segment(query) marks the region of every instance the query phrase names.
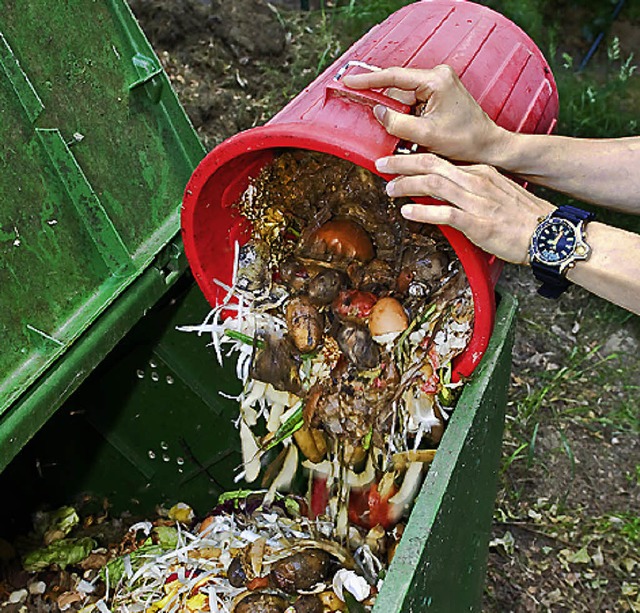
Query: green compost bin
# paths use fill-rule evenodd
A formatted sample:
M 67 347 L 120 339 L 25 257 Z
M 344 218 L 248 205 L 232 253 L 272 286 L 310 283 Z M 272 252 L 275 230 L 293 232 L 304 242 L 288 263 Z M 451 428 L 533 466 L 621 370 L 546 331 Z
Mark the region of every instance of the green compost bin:
M 0 505 L 0 536 L 7 538 L 24 527 L 35 509 L 67 503 L 88 492 L 108 500 L 113 512 L 152 513 L 155 505 L 186 501 L 203 515 L 223 491 L 237 488 L 233 473 L 240 463 L 239 439 L 232 422 L 237 413 L 236 404 L 219 393 L 239 391 L 233 367 L 219 368 L 205 337 L 178 332 L 175 326 L 201 322 L 209 308 L 188 274 L 178 234 L 181 191 L 204 152 L 155 56 L 122 0 L 73 0 L 53 5 L 43 0 L 0 1 L 0 100 L 3 172 L 0 181 L 0 326 L 7 342 L 0 363 L 0 487 L 12 504 Z M 514 330 L 515 300 L 501 292 L 495 331 L 485 357 L 465 388 L 413 510 L 374 611 L 479 611 L 495 493 Z M 70 27 L 82 17 L 82 28 Z

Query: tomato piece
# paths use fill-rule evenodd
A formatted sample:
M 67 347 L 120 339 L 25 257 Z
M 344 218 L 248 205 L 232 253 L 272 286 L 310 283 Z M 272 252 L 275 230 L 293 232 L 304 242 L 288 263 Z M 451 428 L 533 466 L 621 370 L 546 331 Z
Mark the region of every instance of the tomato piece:
M 397 520 L 394 513 L 392 513 L 392 505 L 389 504 L 389 500 L 397 493 L 398 489 L 394 484 L 389 491 L 384 497 L 379 493 L 377 484 L 373 483 L 370 489 L 368 498 L 369 514 L 369 523 L 371 528 L 379 524 L 383 526 L 383 528 L 388 529 L 394 525 Z
M 364 319 L 369 316 L 373 307 L 376 303 L 378 299 L 374 293 L 353 290 L 344 290 L 339 293 L 333 303 L 333 311 L 340 317 L 344 319 Z
M 421 391 L 427 394 L 436 394 L 439 390 L 439 379 L 438 375 L 434 372 L 420 387 Z
M 316 475 L 313 476 L 309 507 L 308 515 L 312 520 L 325 513 L 327 505 L 329 501 L 329 494 L 327 486 L 327 478 Z
M 165 580 L 165 586 L 175 581 L 177 581 L 179 577 L 177 572 L 172 572 L 174 573 L 169 574 Z M 193 570 L 187 570 L 184 575 L 185 579 L 190 579 L 202 573 L 201 571 Z
M 252 591 L 262 589 L 268 587 L 269 583 L 269 576 L 263 577 L 257 577 L 247 582 L 246 585 L 247 589 Z
M 348 509 L 348 517 L 350 522 L 365 528 L 369 528 L 369 506 L 368 501 L 369 489 L 353 489 L 350 493 Z
M 390 487 L 388 492 L 383 496 L 378 489 L 378 484 L 373 483 L 369 488 L 358 490 L 352 490 L 349 499 L 348 517 L 351 522 L 365 528 L 372 528 L 378 525 L 382 525 L 387 530 L 397 523 L 398 519 L 396 511 L 388 501 L 398 492 L 398 487 L 394 484 Z

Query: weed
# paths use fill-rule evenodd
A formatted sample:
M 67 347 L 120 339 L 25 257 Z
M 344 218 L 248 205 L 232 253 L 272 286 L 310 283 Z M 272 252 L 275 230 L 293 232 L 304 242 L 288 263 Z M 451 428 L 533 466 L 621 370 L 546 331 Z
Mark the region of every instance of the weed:
M 624 521 L 620 529 L 621 534 L 633 542 L 640 542 L 640 517 L 629 513 L 618 517 Z
M 503 473 L 507 471 L 512 464 L 517 460 L 524 457 L 524 452 L 530 444 L 528 443 L 523 443 L 517 447 L 514 451 L 507 456 L 503 456 L 501 470 Z M 508 447 L 508 444 L 504 445 Z
M 636 70 L 633 53 L 623 59 L 621 54 L 619 38 L 615 37 L 607 48 L 606 76 L 598 78 L 584 74 L 576 74 L 573 70 L 573 58 L 566 53 L 562 53 L 562 64 L 556 69 L 556 79 L 561 100 L 560 131 L 580 137 L 614 137 L 634 134 L 637 128 L 635 113 L 624 112 L 624 102 L 629 80 Z
M 580 388 L 581 380 L 588 371 L 597 371 L 605 363 L 614 358 L 610 356 L 599 358 L 595 361 L 591 359 L 597 356 L 599 346 L 587 349 L 575 345 L 564 359 L 565 365 L 555 370 L 548 370 L 539 374 L 540 387 L 532 393 L 521 399 L 517 404 L 517 421 L 526 426 L 531 423 L 535 424 L 539 419 L 539 413 L 544 406 L 548 406 L 552 414 L 558 414 L 559 409 L 556 405 L 558 400 L 575 397 L 575 391 Z

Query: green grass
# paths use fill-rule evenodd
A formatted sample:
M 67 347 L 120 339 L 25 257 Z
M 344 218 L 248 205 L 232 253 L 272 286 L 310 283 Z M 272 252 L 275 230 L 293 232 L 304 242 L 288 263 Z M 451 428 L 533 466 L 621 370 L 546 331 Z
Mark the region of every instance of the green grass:
M 634 368 L 634 364 L 621 366 L 621 356 L 615 353 L 601 355 L 602 344 L 590 342 L 588 337 L 597 334 L 597 323 L 591 323 L 592 331 L 586 333 L 585 344 L 577 344 L 555 358 L 559 363 L 556 368 L 549 370 L 531 370 L 524 374 L 530 383 L 529 387 L 515 393 L 514 408 L 510 423 L 509 432 L 519 446 L 518 459 L 527 459 L 529 465 L 535 452 L 535 445 L 539 424 L 542 420 L 553 423 L 562 424 L 572 420 L 588 426 L 604 426 L 626 432 L 640 433 L 640 413 L 638 409 L 640 390 L 637 385 L 624 383 L 628 380 L 628 368 Z M 512 464 L 515 460 L 513 451 L 505 460 L 506 465 Z M 522 323 L 538 330 L 543 327 L 524 320 Z M 526 444 L 527 453 L 519 448 Z
M 613 137 L 634 135 L 638 128 L 636 109 L 626 111 L 625 104 L 629 95 L 630 80 L 637 69 L 633 54 L 622 57 L 618 39 L 614 38 L 607 49 L 607 63 L 604 68 L 606 72 L 591 76 L 587 73 L 576 73 L 574 69 L 574 59 L 567 54 L 563 54 L 562 63 L 555 72 L 561 103 L 560 128 L 562 132 L 581 137 Z

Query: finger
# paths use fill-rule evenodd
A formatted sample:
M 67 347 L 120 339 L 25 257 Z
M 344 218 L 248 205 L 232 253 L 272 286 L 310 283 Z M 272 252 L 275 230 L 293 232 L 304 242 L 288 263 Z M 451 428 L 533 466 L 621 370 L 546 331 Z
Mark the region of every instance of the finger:
M 415 105 L 417 101 L 416 97 L 415 92 L 392 87 L 386 91 L 386 95 L 391 98 L 409 106 Z
M 487 180 L 483 174 L 468 171 L 469 166 L 458 166 L 433 154 L 413 154 L 409 155 L 398 155 L 380 159 L 376 161 L 376 168 L 387 174 L 402 175 L 388 184 L 387 191 L 391 190 L 394 196 L 415 196 L 427 194 L 436 197 L 443 190 L 451 190 L 450 182 L 472 194 L 479 195 L 485 195 L 491 190 L 495 190 L 495 186 Z M 400 190 L 409 190 L 414 190 L 414 193 L 396 193 Z M 407 177 L 414 177 L 417 182 L 408 182 Z M 419 188 L 426 191 L 423 193 L 418 193 Z
M 460 182 L 438 173 L 413 176 L 401 176 L 388 183 L 386 189 L 388 194 L 393 197 L 431 197 L 454 205 L 458 208 L 481 216 L 484 211 L 493 200 L 485 194 L 479 194 L 469 190 Z
M 385 129 L 390 134 L 404 140 L 417 143 L 427 147 L 429 146 L 429 140 L 432 133 L 432 121 L 427 117 L 418 117 L 394 111 L 381 105 L 376 105 L 373 110 L 375 116 Z
M 428 223 L 436 225 L 448 225 L 461 231 L 474 221 L 471 215 L 455 207 L 447 205 L 430 205 L 408 204 L 401 207 L 401 213 L 403 217 L 409 220 L 424 223 Z
M 416 153 L 408 155 L 406 154 L 389 156 L 377 159 L 375 165 L 377 170 L 386 174 L 411 175 L 422 174 L 435 171 L 439 168 L 445 168 L 453 165 L 437 155 L 430 153 Z
M 356 89 L 366 89 L 375 88 L 392 87 L 408 91 L 422 90 L 425 86 L 429 88 L 429 83 L 437 79 L 437 72 L 431 69 L 415 69 L 394 67 L 378 71 L 363 73 L 355 75 L 352 74 L 346 75 L 342 78 L 343 83 L 348 87 Z

